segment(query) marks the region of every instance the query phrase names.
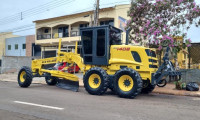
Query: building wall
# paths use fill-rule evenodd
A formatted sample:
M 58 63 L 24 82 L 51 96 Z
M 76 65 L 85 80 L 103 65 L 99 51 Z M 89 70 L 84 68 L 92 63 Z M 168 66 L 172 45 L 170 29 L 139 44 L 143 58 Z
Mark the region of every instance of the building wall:
M 53 32 L 55 32 L 54 26 L 55 27 L 59 25 L 68 25 L 69 27 L 69 34 L 72 27 L 73 29 L 74 30 L 78 30 L 78 27 L 76 27 L 76 24 L 82 22 L 92 23 L 91 22 L 91 15 L 93 18 L 93 11 L 88 11 L 90 12 L 87 12 L 71 15 L 64 16 L 42 20 L 35 21 L 36 25 L 36 37 L 39 31 L 39 29 L 48 27 Z M 118 5 L 114 7 L 107 8 L 100 10 L 99 17 L 99 21 L 109 19 L 114 19 L 114 26 L 118 28 L 119 28 L 119 16 L 122 17 L 127 20 L 130 19 L 127 15 L 128 9 L 129 11 L 130 5 L 128 4 L 124 5 Z M 36 42 L 34 43 L 41 45 L 45 45 L 49 44 L 51 45 L 55 43 L 58 43 L 58 38 L 57 40 L 53 39 L 37 40 L 37 37 L 34 38 L 36 38 Z M 63 41 L 75 41 L 80 40 L 80 37 L 76 36 L 76 37 L 63 38 Z M 125 35 L 126 37 L 125 31 L 122 33 L 123 43 L 125 43 Z M 48 44 L 45 44 L 46 43 Z
M 32 51 L 33 47 L 32 49 L 32 44 L 35 43 L 35 35 L 28 35 L 30 36 L 26 36 L 26 56 L 32 56 Z
M 8 38 L 6 40 L 6 45 L 5 43 L 6 48 L 5 46 L 6 50 L 6 54 L 4 55 L 9 56 L 26 56 L 26 49 L 23 49 L 23 44 L 26 44 L 26 37 L 22 36 L 24 37 L 20 37 Z M 11 45 L 11 50 L 8 50 L 8 45 Z M 15 49 L 15 44 L 19 45 L 18 46 L 18 49 Z
M 182 74 L 181 79 L 182 77 L 181 81 L 182 79 L 182 82 L 188 83 L 189 82 L 198 82 L 196 83 L 200 84 L 200 70 L 198 69 L 182 69 L 180 70 Z
M 56 34 L 54 33 L 58 33 L 58 26 L 68 26 L 68 31 L 70 35 L 72 31 L 77 31 L 78 35 L 79 33 L 79 28 L 80 24 L 91 24 L 93 19 L 93 11 L 88 11 L 90 12 L 85 12 L 72 15 L 68 15 L 59 17 L 51 18 L 48 19 L 35 21 L 36 25 L 36 31 L 35 44 L 37 45 L 41 45 L 42 49 L 41 54 L 42 53 L 44 53 L 42 51 L 50 51 L 52 50 L 47 47 L 51 46 L 57 46 L 59 41 L 60 40 L 56 37 L 52 37 Z M 101 9 L 99 13 L 99 25 L 101 21 L 114 20 L 114 26 L 118 28 L 120 28 L 119 16 L 125 20 L 124 24 L 126 24 L 126 20 L 129 20 L 130 19 L 127 15 L 130 5 L 128 4 L 125 5 L 118 5 L 113 7 L 105 8 Z M 67 45 L 65 46 L 71 45 L 75 45 L 75 41 L 80 41 L 82 37 L 78 36 L 70 36 L 68 37 L 63 37 L 62 40 L 62 45 Z M 40 35 L 44 35 L 45 37 L 44 29 L 48 29 L 47 28 L 49 29 L 48 33 L 45 34 L 51 34 L 52 38 L 49 38 L 37 40 L 37 36 Z M 123 31 L 122 36 L 122 43 L 125 43 L 126 34 L 125 31 Z M 54 49 L 54 51 L 56 50 L 58 49 Z M 92 16 L 92 20 L 91 18 Z
M 3 55 L 5 55 L 5 40 L 6 38 L 19 37 L 16 35 L 14 35 L 10 32 L 6 32 L 8 33 L 0 33 L 0 60 L 1 60 Z
M 2 62 L 1 73 L 4 73 L 17 72 L 22 68 L 20 67 L 26 66 L 31 67 L 32 57 L 20 56 L 3 56 L 2 58 Z

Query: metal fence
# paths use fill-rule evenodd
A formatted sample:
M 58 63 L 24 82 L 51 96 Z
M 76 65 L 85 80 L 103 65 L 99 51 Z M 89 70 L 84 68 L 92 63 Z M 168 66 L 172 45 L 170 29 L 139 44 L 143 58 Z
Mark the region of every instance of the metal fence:
M 200 43 L 192 43 L 192 46 L 188 48 L 188 66 L 187 64 L 188 68 L 189 69 L 181 69 L 182 75 L 182 81 L 186 83 L 191 82 L 198 82 L 196 83 L 200 84 Z
M 192 46 L 188 48 L 188 51 L 189 55 L 188 53 L 189 61 L 189 66 L 188 64 L 190 70 L 191 69 L 200 69 L 200 43 L 192 43 Z

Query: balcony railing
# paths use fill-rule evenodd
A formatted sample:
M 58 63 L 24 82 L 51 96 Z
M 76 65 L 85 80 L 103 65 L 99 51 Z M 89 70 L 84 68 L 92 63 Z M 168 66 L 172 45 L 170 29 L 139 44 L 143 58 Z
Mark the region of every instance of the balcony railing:
M 52 38 L 60 38 L 69 37 L 69 33 L 53 33 L 52 36 Z M 47 39 L 51 39 L 51 34 L 43 34 L 41 35 L 37 35 L 37 40 Z M 71 31 L 71 37 L 79 36 L 79 34 L 80 36 L 79 31 Z
M 69 34 L 67 33 L 54 33 L 52 37 L 54 38 L 58 38 L 69 37 Z
M 71 37 L 79 36 L 79 34 L 80 36 L 79 31 L 71 31 Z
M 51 34 L 44 34 L 40 35 L 37 35 L 37 40 L 47 39 L 51 39 Z

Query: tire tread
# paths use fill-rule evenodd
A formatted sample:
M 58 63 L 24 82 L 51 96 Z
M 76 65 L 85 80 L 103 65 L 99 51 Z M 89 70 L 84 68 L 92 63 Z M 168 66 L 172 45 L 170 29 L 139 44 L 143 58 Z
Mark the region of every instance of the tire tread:
M 29 87 L 32 82 L 32 79 L 33 77 L 31 68 L 26 66 L 23 66 L 20 70 L 18 74 L 18 83 L 20 87 L 25 87 L 23 88 Z M 22 84 L 20 81 L 20 76 L 21 72 L 22 72 L 25 71 L 26 73 L 26 78 L 24 82 Z
M 100 95 L 104 94 L 107 90 L 109 85 L 109 81 L 107 72 L 103 69 L 99 67 L 94 67 L 92 68 L 86 72 L 83 78 L 84 86 L 87 92 L 93 95 Z M 103 83 L 103 87 L 101 87 L 98 91 L 98 92 L 91 91 L 91 89 L 89 87 L 87 78 L 89 78 L 88 73 L 90 76 L 91 71 L 92 73 L 94 71 L 99 72 L 102 76 L 104 81 L 102 81 Z

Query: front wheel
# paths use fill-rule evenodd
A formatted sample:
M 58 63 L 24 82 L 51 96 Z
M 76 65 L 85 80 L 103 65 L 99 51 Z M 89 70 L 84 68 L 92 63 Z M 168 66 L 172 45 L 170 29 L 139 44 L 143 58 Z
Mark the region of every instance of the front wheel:
M 129 98 L 133 98 L 137 96 L 139 94 L 140 94 L 142 87 L 142 81 L 140 76 L 139 73 L 132 69 L 128 68 L 123 68 L 125 69 L 122 69 L 116 72 L 115 77 L 114 86 L 116 93 L 120 96 L 118 97 Z
M 33 79 L 32 72 L 31 68 L 25 66 L 21 68 L 18 74 L 18 83 L 20 87 L 29 87 L 32 82 L 32 77 Z
M 57 77 L 47 76 L 49 77 L 45 77 L 45 80 L 48 85 L 56 85 L 58 81 L 58 78 Z
M 152 92 L 154 90 L 155 86 L 156 85 L 152 85 L 149 80 L 144 80 L 143 83 L 143 87 L 141 93 L 148 94 Z
M 166 86 L 167 82 L 167 80 L 165 79 L 163 79 L 159 81 L 157 85 L 158 87 L 162 87 Z

